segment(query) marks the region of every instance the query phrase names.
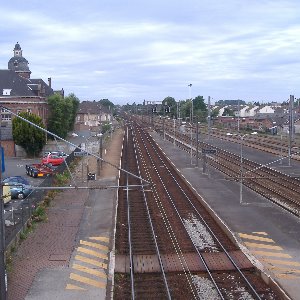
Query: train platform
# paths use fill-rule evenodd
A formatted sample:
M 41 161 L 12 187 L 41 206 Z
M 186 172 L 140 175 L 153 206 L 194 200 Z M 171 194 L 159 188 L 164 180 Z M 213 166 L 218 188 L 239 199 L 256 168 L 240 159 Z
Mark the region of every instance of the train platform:
M 8 300 L 46 300 L 108 299 L 112 298 L 114 261 L 113 252 L 117 195 L 117 189 L 95 189 L 86 190 L 69 190 L 58 194 L 48 210 L 48 221 L 39 225 L 18 248 L 14 256 L 8 283 Z M 293 299 L 299 299 L 300 289 L 300 242 L 299 219 L 281 209 L 267 200 L 244 188 L 241 202 L 239 184 L 225 179 L 223 175 L 208 167 L 203 174 L 202 161 L 196 166 L 195 159 L 166 140 L 156 132 L 152 131 L 152 136 L 180 172 L 204 200 L 224 225 L 231 231 L 237 242 L 253 263 L 277 283 Z M 75 179 L 84 186 L 110 186 L 117 185 L 118 170 L 110 165 L 103 163 L 103 169 L 95 181 L 86 181 L 82 174 L 83 166 L 78 166 Z M 107 144 L 104 159 L 115 165 L 119 165 L 123 134 L 123 130 L 115 131 L 111 141 Z M 96 173 L 96 161 L 88 157 L 89 172 Z M 292 165 L 288 170 L 297 173 L 297 166 Z M 250 154 L 244 149 L 245 156 Z
M 103 162 L 100 177 L 96 175 L 95 180 L 87 180 L 86 172 L 88 164 L 90 174 L 97 174 L 97 160 L 92 157 L 86 157 L 77 167 L 74 177 L 78 187 L 91 187 L 91 189 L 71 189 L 57 194 L 47 210 L 48 221 L 39 224 L 17 248 L 13 256 L 11 268 L 8 277 L 8 288 L 7 299 L 12 300 L 53 300 L 106 299 L 110 298 L 114 259 L 110 256 L 113 252 L 116 208 L 117 198 L 117 188 L 119 170 L 113 166 L 119 166 L 123 135 L 123 130 L 119 129 L 112 135 L 112 139 L 104 143 L 103 159 L 111 163 L 112 165 Z M 97 189 L 97 187 L 111 187 L 106 189 Z
M 203 165 L 203 161 L 199 159 L 197 167 L 196 158 L 176 147 L 173 143 L 163 139 L 161 135 L 152 130 L 151 135 L 170 160 L 182 175 L 202 198 L 205 203 L 209 206 L 221 223 L 231 231 L 236 241 L 252 262 L 264 273 L 281 287 L 291 299 L 299 299 L 300 291 L 300 243 L 299 218 L 282 209 L 277 205 L 244 187 L 241 195 L 239 183 L 226 179 L 224 175 L 213 169 Z M 299 163 L 293 162 L 288 166 L 286 161 L 279 163 L 277 156 L 261 152 L 245 147 L 243 151 L 244 156 L 253 160 L 257 159 L 261 164 L 268 164 L 273 161 L 277 161 L 274 167 L 283 172 L 292 175 L 299 173 Z M 211 140 L 210 144 L 221 145 L 229 150 L 239 154 L 240 146 Z

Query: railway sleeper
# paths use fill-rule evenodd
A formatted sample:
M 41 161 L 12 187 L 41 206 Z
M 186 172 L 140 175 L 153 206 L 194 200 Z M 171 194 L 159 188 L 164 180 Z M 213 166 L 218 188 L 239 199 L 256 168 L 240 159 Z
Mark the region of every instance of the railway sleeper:
M 201 272 L 206 271 L 205 267 L 197 253 L 184 253 L 184 259 L 175 254 L 163 254 L 161 257 L 165 272 L 181 272 L 185 270 L 182 262 L 184 260 L 185 264 L 185 269 L 188 269 L 193 272 Z M 236 269 L 224 252 L 214 252 L 212 253 L 202 253 L 205 262 L 211 271 L 234 271 Z M 147 273 L 160 272 L 161 270 L 157 255 L 153 254 L 154 255 L 133 255 L 134 273 Z M 241 270 L 255 269 L 253 265 L 242 251 L 238 250 L 230 251 L 229 254 L 236 264 Z M 129 256 L 120 254 L 116 256 L 115 272 L 122 273 L 130 273 L 130 261 Z

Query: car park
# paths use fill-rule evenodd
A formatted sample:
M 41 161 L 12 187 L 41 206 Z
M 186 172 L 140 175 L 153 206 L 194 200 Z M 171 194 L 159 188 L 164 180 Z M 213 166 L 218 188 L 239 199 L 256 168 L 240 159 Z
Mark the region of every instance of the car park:
M 11 176 L 6 178 L 1 182 L 3 183 L 3 187 L 9 187 L 10 191 L 8 192 L 7 188 L 5 193 L 10 193 L 11 200 L 12 199 L 23 199 L 27 197 L 32 191 L 32 187 L 30 184 L 24 177 L 20 176 Z M 5 202 L 9 202 L 10 199 L 8 198 L 9 200 Z

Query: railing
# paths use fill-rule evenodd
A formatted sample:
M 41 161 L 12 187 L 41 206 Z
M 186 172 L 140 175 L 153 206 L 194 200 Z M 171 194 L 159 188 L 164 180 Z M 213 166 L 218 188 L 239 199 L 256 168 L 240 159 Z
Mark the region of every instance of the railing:
M 7 249 L 12 242 L 13 242 L 20 232 L 22 232 L 27 225 L 31 218 L 35 210 L 38 206 L 45 198 L 47 194 L 48 190 L 40 189 L 43 187 L 52 187 L 54 184 L 54 176 L 47 176 L 42 182 L 39 186 L 39 189 L 35 189 L 29 196 L 22 200 L 11 201 L 11 208 L 7 211 L 7 215 L 5 217 L 5 244 Z M 56 169 L 56 173 L 63 173 L 67 167 L 65 163 L 63 163 Z M 66 162 L 69 166 L 74 159 L 74 151 L 66 158 Z

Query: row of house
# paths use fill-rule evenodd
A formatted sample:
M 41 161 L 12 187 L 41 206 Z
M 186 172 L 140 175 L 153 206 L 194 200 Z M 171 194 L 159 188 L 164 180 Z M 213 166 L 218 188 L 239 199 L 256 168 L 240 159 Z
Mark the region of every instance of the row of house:
M 220 126 L 231 129 L 249 129 L 262 132 L 269 132 L 273 134 L 282 133 L 288 133 L 290 124 L 289 125 L 289 121 L 291 116 L 289 111 L 290 109 L 288 105 L 285 106 L 275 103 L 273 105 L 255 106 L 243 105 L 238 107 L 236 106 L 226 106 L 219 108 L 217 107 L 213 108 L 218 110 L 218 116 L 213 119 L 213 123 Z M 293 116 L 294 121 L 293 126 L 294 133 L 300 133 L 300 122 L 299 118 L 300 116 L 298 108 L 294 109 Z M 226 108 L 233 112 L 233 116 L 226 116 Z
M 56 90 L 52 89 L 52 81 L 49 77 L 47 83 L 41 79 L 35 79 L 31 78 L 31 72 L 29 68 L 27 59 L 23 55 L 23 50 L 17 41 L 13 50 L 13 56 L 8 60 L 8 69 L 0 69 L 0 101 L 1 109 L 0 114 L 1 126 L 0 135 L 1 145 L 4 149 L 5 155 L 11 157 L 16 155 L 16 146 L 13 141 L 12 136 L 12 121 L 13 117 L 21 112 L 27 112 L 40 116 L 46 127 L 49 114 L 47 98 L 56 93 L 64 97 L 64 89 Z M 99 102 L 93 101 L 84 101 L 80 103 L 75 125 L 75 129 L 80 130 L 94 126 L 98 126 L 103 122 L 110 122 L 112 118 L 111 112 L 103 107 Z M 8 112 L 5 108 L 9 110 Z

